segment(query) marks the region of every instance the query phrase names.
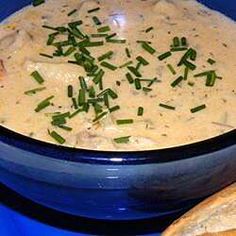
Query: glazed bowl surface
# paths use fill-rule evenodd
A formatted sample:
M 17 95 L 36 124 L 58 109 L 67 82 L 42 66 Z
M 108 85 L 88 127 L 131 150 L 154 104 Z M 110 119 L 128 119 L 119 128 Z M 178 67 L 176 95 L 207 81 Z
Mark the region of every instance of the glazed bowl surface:
M 153 151 L 133 152 L 106 152 L 75 149 L 53 145 L 31 139 L 4 128 L 0 126 L 0 182 L 24 196 L 42 205 L 71 214 L 95 219 L 118 220 L 132 220 L 166 216 L 191 206 L 200 199 L 205 197 L 236 181 L 236 130 L 212 139 L 189 145 Z M 224 2 L 220 0 L 204 0 L 200 1 L 212 8 L 220 11 L 236 21 L 236 5 L 234 0 Z M 0 0 L 0 21 L 21 8 L 31 3 L 31 0 Z

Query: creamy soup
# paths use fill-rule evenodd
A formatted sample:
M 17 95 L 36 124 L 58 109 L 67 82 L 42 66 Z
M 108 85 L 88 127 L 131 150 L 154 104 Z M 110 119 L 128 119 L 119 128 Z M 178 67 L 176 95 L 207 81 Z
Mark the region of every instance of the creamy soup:
M 7 128 L 36 139 L 61 145 L 98 150 L 139 150 L 156 149 L 187 144 L 210 138 L 235 129 L 236 121 L 236 28 L 235 22 L 193 0 L 122 0 L 89 0 L 85 1 L 71 0 L 53 0 L 39 1 L 35 0 L 33 6 L 28 7 L 9 18 L 0 25 L 0 123 Z

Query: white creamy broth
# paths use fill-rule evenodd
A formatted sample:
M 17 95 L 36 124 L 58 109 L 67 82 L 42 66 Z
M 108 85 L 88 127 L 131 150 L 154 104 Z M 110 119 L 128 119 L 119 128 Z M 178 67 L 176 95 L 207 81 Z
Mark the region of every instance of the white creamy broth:
M 236 23 L 220 14 L 207 8 L 193 0 L 173 0 L 145 1 L 129 0 L 103 1 L 50 0 L 36 7 L 28 7 L 9 18 L 0 25 L 0 124 L 17 132 L 43 141 L 75 147 L 102 150 L 142 150 L 163 148 L 188 144 L 216 136 L 234 129 L 236 124 Z M 43 81 L 38 81 L 38 74 Z

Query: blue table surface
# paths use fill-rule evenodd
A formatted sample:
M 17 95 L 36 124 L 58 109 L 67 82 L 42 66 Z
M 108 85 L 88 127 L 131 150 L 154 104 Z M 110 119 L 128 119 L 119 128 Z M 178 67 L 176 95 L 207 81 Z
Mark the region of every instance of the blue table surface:
M 174 220 L 173 218 L 167 219 L 160 223 L 157 219 L 148 220 L 140 222 L 123 222 L 115 223 L 89 220 L 82 218 L 67 215 L 44 207 L 25 199 L 9 189 L 1 185 L 0 186 L 0 235 L 3 236 L 53 236 L 73 236 L 96 235 L 144 235 L 146 236 L 161 235 L 157 232 L 160 232 L 169 224 Z M 183 213 L 179 213 L 180 216 Z

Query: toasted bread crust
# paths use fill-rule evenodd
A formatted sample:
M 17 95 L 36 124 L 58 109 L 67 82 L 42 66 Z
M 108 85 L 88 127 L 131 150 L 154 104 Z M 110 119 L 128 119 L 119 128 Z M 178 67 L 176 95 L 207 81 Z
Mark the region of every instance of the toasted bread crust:
M 231 208 L 232 205 L 236 206 L 236 182 L 230 186 L 205 200 L 184 215 L 173 223 L 162 235 L 165 236 L 180 236 L 191 235 L 191 229 L 198 227 L 203 227 L 200 231 L 204 230 L 200 235 L 204 234 L 217 232 L 217 226 L 212 225 L 213 229 L 215 226 L 215 230 L 211 232 L 207 232 L 207 227 L 204 227 L 204 222 L 206 225 L 211 216 L 215 216 L 217 214 L 226 219 L 227 215 L 220 215 L 222 208 L 226 209 L 226 207 Z M 236 222 L 233 220 L 229 222 L 230 226 L 230 229 L 228 224 L 224 230 L 227 232 L 221 232 L 224 234 L 217 234 L 220 235 L 232 235 L 236 236 Z M 197 235 L 194 231 L 192 235 Z M 220 222 L 217 223 L 220 224 Z

